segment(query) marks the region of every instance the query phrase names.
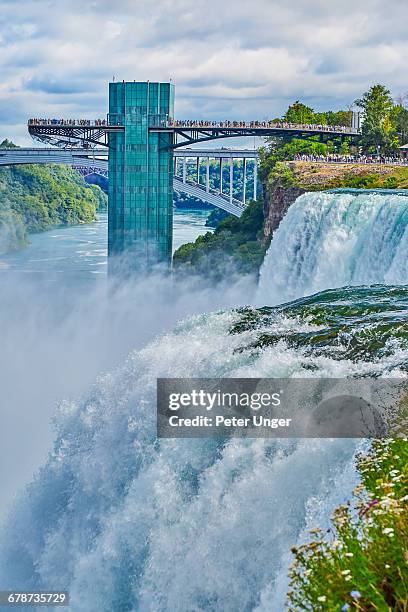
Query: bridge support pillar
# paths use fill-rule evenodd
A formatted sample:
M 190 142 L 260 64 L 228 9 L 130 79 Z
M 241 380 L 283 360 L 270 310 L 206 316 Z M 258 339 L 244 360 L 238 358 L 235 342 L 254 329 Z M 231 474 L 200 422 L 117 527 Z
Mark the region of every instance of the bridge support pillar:
M 233 195 L 233 163 L 234 161 L 232 157 L 230 159 L 230 171 L 229 190 L 230 202 L 232 205 Z
M 196 170 L 197 180 L 197 184 L 200 184 L 200 157 L 197 157 L 196 164 Z
M 209 192 L 210 188 L 210 159 L 211 158 L 207 157 L 206 162 L 206 191 Z
M 246 202 L 246 158 L 244 158 L 243 161 L 243 195 L 242 199 L 244 206 Z
M 223 191 L 223 159 L 221 156 L 220 161 L 220 192 L 222 195 Z
M 254 162 L 254 172 L 253 179 L 254 183 L 253 188 L 253 197 L 255 201 L 257 198 L 257 189 L 258 173 L 257 160 L 255 157 Z
M 186 157 L 183 157 L 183 183 L 186 183 L 187 169 L 187 162 Z
M 173 133 L 149 131 L 149 127 L 161 125 L 174 114 L 174 87 L 171 83 L 145 82 L 118 82 L 109 84 L 109 121 L 116 125 L 123 125 L 123 130 L 109 133 L 109 208 L 108 239 L 109 271 L 124 273 L 148 269 L 157 264 L 170 264 L 172 251 L 173 197 Z

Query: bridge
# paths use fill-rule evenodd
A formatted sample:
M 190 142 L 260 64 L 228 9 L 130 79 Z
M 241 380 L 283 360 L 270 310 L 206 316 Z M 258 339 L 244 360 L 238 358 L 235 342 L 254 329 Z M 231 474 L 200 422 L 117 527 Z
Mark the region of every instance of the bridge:
M 195 197 L 238 217 L 241 215 L 247 204 L 247 160 L 254 160 L 253 187 L 253 199 L 257 198 L 257 162 L 259 156 L 257 150 L 205 149 L 176 149 L 174 156 L 174 168 L 173 185 L 175 190 Z M 108 179 L 108 155 L 109 149 L 103 148 L 22 148 L 0 149 L 0 166 L 31 164 L 64 164 L 69 165 L 76 169 L 84 176 L 92 174 L 100 174 Z M 237 159 L 243 161 L 243 196 L 241 201 L 233 197 L 233 187 L 234 177 L 233 173 L 234 163 Z M 210 184 L 210 159 L 219 160 L 219 189 L 214 189 Z M 223 165 L 226 160 L 229 164 L 229 179 L 226 193 L 223 177 Z M 187 164 L 194 159 L 195 179 L 187 175 Z M 200 174 L 203 158 L 205 162 L 205 184 L 202 183 Z M 180 174 L 180 165 L 182 169 Z
M 292 124 L 286 122 L 268 121 L 229 121 L 213 122 L 197 120 L 175 121 L 167 118 L 164 120 L 153 117 L 148 128 L 149 133 L 170 134 L 172 142 L 168 147 L 174 149 L 215 139 L 251 136 L 256 137 L 276 137 L 289 141 L 293 138 L 308 138 L 312 136 L 318 137 L 323 142 L 335 138 L 357 138 L 360 134 L 360 129 L 356 127 L 340 126 Z M 63 148 L 74 146 L 79 142 L 85 143 L 89 146 L 104 146 L 109 147 L 108 139 L 109 133 L 124 132 L 126 128 L 123 117 L 112 116 L 108 115 L 108 119 L 85 120 L 71 119 L 29 119 L 28 124 L 28 131 L 33 138 Z
M 360 132 L 359 127 L 291 124 L 279 121 L 220 121 L 188 120 L 182 121 L 174 119 L 174 85 L 170 83 L 146 82 L 115 82 L 109 84 L 109 110 L 106 119 L 31 119 L 28 123 L 28 130 L 32 137 L 46 144 L 55 146 L 62 150 L 79 148 L 94 150 L 103 147 L 108 151 L 109 187 L 108 247 L 110 269 L 116 268 L 116 263 L 125 261 L 130 268 L 149 268 L 153 265 L 170 262 L 172 249 L 172 213 L 173 187 L 182 189 L 191 194 L 216 204 L 237 215 L 241 214 L 246 202 L 245 186 L 242 202 L 234 201 L 231 188 L 226 196 L 220 184 L 219 194 L 210 189 L 208 163 L 205 188 L 201 186 L 199 178 L 194 183 L 187 180 L 185 169 L 180 177 L 177 173 L 177 153 L 180 148 L 212 140 L 247 136 L 270 137 L 288 140 L 313 136 L 322 141 L 332 140 L 357 139 Z

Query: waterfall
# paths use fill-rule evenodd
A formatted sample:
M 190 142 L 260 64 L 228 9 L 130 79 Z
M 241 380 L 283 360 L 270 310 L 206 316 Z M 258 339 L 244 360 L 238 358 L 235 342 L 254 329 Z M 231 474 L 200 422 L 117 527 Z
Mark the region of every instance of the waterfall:
M 356 195 L 318 192 L 305 194 L 299 197 L 291 207 L 275 233 L 261 269 L 257 301 L 260 305 L 281 303 L 330 288 L 353 285 L 388 284 L 402 284 L 408 282 L 408 197 L 395 195 L 379 195 L 371 193 Z
M 47 462 L 21 495 L 0 534 L 0 583 L 3 589 L 69 590 L 72 612 L 142 612 L 236 611 L 281 612 L 284 608 L 290 547 L 309 538 L 308 530 L 316 525 L 328 529 L 333 508 L 350 497 L 357 480 L 353 460 L 365 441 L 348 440 L 210 439 L 156 439 L 156 377 L 330 377 L 404 375 L 408 345 L 406 330 L 408 291 L 405 287 L 383 287 L 331 290 L 277 309 L 240 309 L 191 317 L 129 357 L 117 371 L 100 378 L 84 399 L 62 402 L 55 417 L 56 440 Z M 281 302 L 329 287 L 366 283 L 399 283 L 407 278 L 407 198 L 395 197 L 307 194 L 296 200 L 275 235 L 263 264 L 259 296 L 261 303 Z M 313 341 L 323 322 L 328 340 Z M 353 336 L 358 337 L 359 354 L 353 353 Z M 363 333 L 367 316 L 373 333 Z

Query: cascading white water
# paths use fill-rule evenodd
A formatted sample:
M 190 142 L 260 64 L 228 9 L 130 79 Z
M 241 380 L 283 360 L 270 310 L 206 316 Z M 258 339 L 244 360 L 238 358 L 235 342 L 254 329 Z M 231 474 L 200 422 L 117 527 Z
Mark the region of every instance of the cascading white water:
M 63 589 L 70 591 L 72 612 L 147 612 L 234 611 L 283 612 L 290 550 L 312 525 L 328 526 L 332 509 L 349 497 L 356 482 L 353 457 L 360 444 L 353 440 L 156 440 L 155 433 L 156 377 L 341 377 L 398 371 L 402 347 L 394 340 L 390 350 L 377 352 L 371 359 L 354 361 L 344 355 L 341 347 L 336 355 L 310 351 L 307 346 L 291 346 L 285 340 L 293 331 L 311 333 L 317 326 L 295 314 L 278 313 L 266 330 L 281 338 L 272 346 L 249 347 L 259 338 L 259 328 L 230 332 L 243 315 L 235 310 L 222 313 L 192 317 L 130 357 L 125 365 L 113 374 L 102 378 L 83 401 L 63 403 L 56 418 L 57 438 L 50 459 L 16 505 L 2 533 L 0 544 L 0 582 L 2 588 Z M 354 275 L 371 274 L 373 281 L 384 280 L 382 269 L 390 272 L 404 241 L 384 238 L 367 203 L 371 200 L 379 216 L 387 198 L 375 198 L 356 207 L 356 197 L 315 195 L 300 197 L 282 224 L 265 259 L 260 292 L 280 301 L 278 290 L 283 291 L 284 273 L 289 275 L 288 291 L 293 293 L 342 282 L 352 269 Z M 318 265 L 327 233 L 340 261 L 341 243 L 347 263 L 333 282 L 330 270 L 336 271 L 335 262 Z M 367 259 L 372 226 L 379 228 L 372 249 L 389 263 L 376 262 L 366 271 L 359 258 Z M 386 223 L 389 237 L 396 233 L 384 208 Z M 395 224 L 400 205 L 393 203 Z M 361 241 L 358 228 L 366 237 Z
M 235 313 L 196 317 L 129 358 L 127 365 L 115 375 L 102 379 L 82 404 L 68 403 L 60 408 L 57 445 L 46 467 L 31 486 L 8 525 L 0 546 L 0 566 L 1 584 L 14 588 L 23 583 L 28 588 L 67 588 L 71 594 L 73 610 L 87 612 L 134 610 L 174 611 L 201 610 L 249 610 L 272 597 L 272 583 L 278 577 L 281 561 L 306 525 L 308 512 L 326 521 L 335 502 L 342 500 L 354 483 L 352 466 L 355 441 L 234 440 L 224 445 L 211 440 L 155 440 L 155 384 L 157 376 L 306 376 L 307 354 L 284 346 L 261 352 L 256 359 L 251 353 L 233 351 L 252 338 L 253 333 L 230 335 L 229 328 L 240 317 Z M 319 358 L 321 375 L 344 376 L 353 371 L 352 363 Z M 350 476 L 344 490 L 344 471 Z
M 393 195 L 379 195 L 371 193 L 358 195 L 327 193 L 304 193 L 290 208 L 274 236 L 262 266 L 257 301 L 260 305 L 281 303 L 329 288 L 351 285 L 367 285 L 376 283 L 393 284 L 405 284 L 408 278 L 408 197 Z

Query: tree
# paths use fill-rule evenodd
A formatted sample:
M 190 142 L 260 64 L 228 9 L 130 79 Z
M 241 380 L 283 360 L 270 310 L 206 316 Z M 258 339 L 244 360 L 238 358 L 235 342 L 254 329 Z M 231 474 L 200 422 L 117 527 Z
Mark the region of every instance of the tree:
M 18 146 L 16 145 L 11 141 L 6 138 L 0 144 L 0 148 L 18 148 Z
M 340 125 L 350 127 L 352 123 L 352 111 L 348 110 L 341 110 L 339 111 L 328 111 L 325 113 L 328 125 L 335 125 L 339 126 Z
M 393 118 L 400 141 L 401 145 L 408 143 L 408 109 L 401 104 L 399 104 L 394 107 Z
M 378 150 L 389 152 L 398 147 L 398 140 L 396 137 L 396 128 L 395 124 L 392 120 L 392 116 L 394 107 L 390 92 L 386 87 L 380 84 L 377 84 L 371 87 L 369 91 L 365 92 L 361 99 L 356 100 L 356 105 L 362 109 L 364 120 L 362 128 L 362 135 L 361 142 L 364 152 L 374 153 Z
M 284 116 L 284 120 L 290 123 L 305 124 L 313 124 L 315 119 L 315 114 L 313 108 L 309 107 L 302 103 L 299 100 L 290 105 Z

